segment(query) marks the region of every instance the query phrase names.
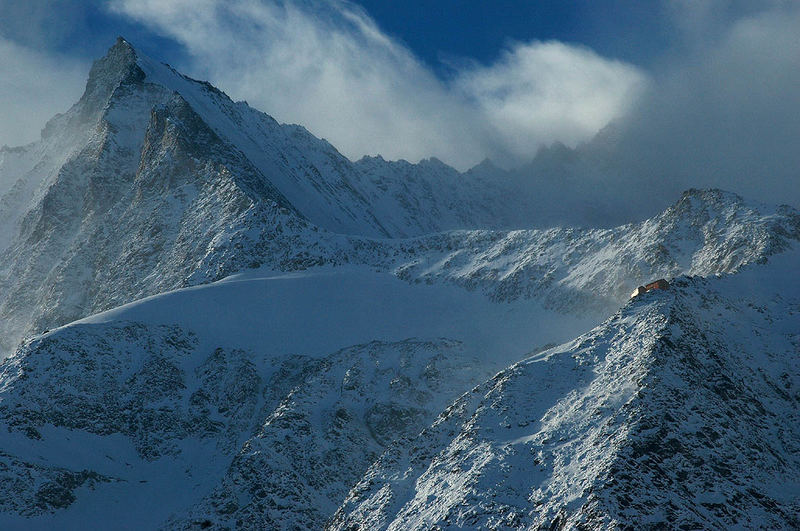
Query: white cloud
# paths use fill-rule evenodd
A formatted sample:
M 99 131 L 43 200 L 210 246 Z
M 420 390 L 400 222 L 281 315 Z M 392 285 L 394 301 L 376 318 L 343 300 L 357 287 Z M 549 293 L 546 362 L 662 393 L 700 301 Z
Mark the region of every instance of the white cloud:
M 676 23 L 687 32 L 678 36 L 667 56 L 650 74 L 651 81 L 636 103 L 612 129 L 575 151 L 558 148 L 544 151 L 533 163 L 522 170 L 524 177 L 535 185 L 532 204 L 539 204 L 551 223 L 609 225 L 650 217 L 675 201 L 681 192 L 689 188 L 719 188 L 737 193 L 752 201 L 800 206 L 800 68 L 800 36 L 800 3 L 773 4 L 759 12 L 712 11 L 710 7 L 722 9 L 728 4 L 719 2 L 698 13 L 692 9 L 680 11 L 681 4 L 674 3 Z
M 646 84 L 644 75 L 635 68 L 622 62 L 604 59 L 588 49 L 553 41 L 514 45 L 497 63 L 487 67 L 481 66 L 460 72 L 456 85 L 476 103 L 485 118 L 494 128 L 504 147 L 518 158 L 527 159 L 542 144 L 548 144 L 556 140 L 573 145 L 592 136 L 610 121 L 622 115 Z
M 317 135 L 325 137 L 351 158 L 379 153 L 388 158 L 418 159 L 434 155 L 464 170 L 487 156 L 513 161 L 531 158 L 540 144 L 560 140 L 571 144 L 587 139 L 623 110 L 644 77 L 634 67 L 603 58 L 584 48 L 554 42 L 515 44 L 493 65 L 476 65 L 460 70 L 447 83 L 439 79 L 404 46 L 383 33 L 364 11 L 348 2 L 279 2 L 248 0 L 116 0 L 111 3 L 113 11 L 124 14 L 185 45 L 195 62 L 187 66 L 195 76 L 207 77 L 235 98 L 244 99 L 280 120 L 301 123 Z
M 89 65 L 79 61 L 63 57 L 48 55 L 0 37 L 0 63 L 2 70 L 0 77 L 0 145 L 21 145 L 38 139 L 41 129 L 47 120 L 57 113 L 66 111 L 81 95 L 86 79 Z

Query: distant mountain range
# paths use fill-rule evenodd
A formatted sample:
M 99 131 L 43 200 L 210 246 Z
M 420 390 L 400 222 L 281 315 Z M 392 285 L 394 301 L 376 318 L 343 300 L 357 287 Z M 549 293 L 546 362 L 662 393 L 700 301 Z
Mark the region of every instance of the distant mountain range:
M 300 126 L 286 125 L 141 54 L 122 38 L 92 67 L 83 98 L 47 124 L 38 143 L 0 150 L 0 351 L 7 355 L 0 368 L 0 529 L 75 528 L 196 529 L 664 528 L 797 528 L 800 524 L 800 285 L 800 213 L 791 207 L 762 205 L 721 190 L 689 190 L 651 219 L 610 228 L 547 227 L 557 198 L 486 162 L 463 174 L 432 158 L 416 164 L 373 157 L 353 162 Z M 627 300 L 632 288 L 664 276 L 673 286 Z M 558 153 L 555 146 L 537 158 L 541 170 Z

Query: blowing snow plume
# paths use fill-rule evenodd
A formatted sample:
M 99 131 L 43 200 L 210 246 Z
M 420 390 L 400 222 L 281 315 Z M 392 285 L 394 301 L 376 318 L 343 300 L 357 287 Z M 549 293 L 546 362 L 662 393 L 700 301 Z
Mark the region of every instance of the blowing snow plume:
M 390 159 L 405 158 L 414 162 L 433 155 L 464 171 L 487 157 L 507 163 L 529 160 L 539 146 L 559 139 L 572 145 L 589 137 L 623 110 L 644 81 L 644 75 L 631 65 L 599 56 L 587 48 L 556 42 L 512 43 L 493 65 L 469 63 L 455 70 L 451 79 L 442 80 L 406 46 L 384 33 L 372 18 L 357 5 L 347 2 L 296 2 L 208 1 L 199 6 L 184 0 L 159 1 L 119 0 L 112 3 L 113 9 L 183 44 L 194 59 L 188 70 L 219 85 L 235 97 L 242 98 L 280 120 L 300 123 L 337 146 L 343 153 L 353 159 L 378 153 Z
M 609 226 L 654 215 L 684 190 L 693 187 L 718 187 L 768 202 L 800 202 L 797 170 L 800 160 L 795 144 L 800 135 L 800 96 L 793 87 L 800 86 L 800 46 L 795 29 L 800 23 L 797 6 L 777 3 L 758 8 L 710 4 L 699 7 L 680 2 L 663 5 L 673 38 L 672 47 L 645 69 L 599 55 L 590 49 L 557 41 L 511 43 L 491 65 L 465 61 L 452 67 L 449 79 L 442 79 L 401 43 L 384 33 L 365 11 L 351 3 L 210 2 L 188 10 L 182 1 L 160 2 L 120 0 L 112 4 L 114 10 L 182 43 L 194 60 L 190 68 L 283 120 L 301 122 L 332 141 L 349 158 L 378 153 L 387 157 L 414 160 L 433 155 L 463 170 L 487 157 L 506 168 L 538 159 L 514 172 L 535 208 L 542 208 L 541 224 Z M 535 158 L 540 147 L 558 141 L 574 152 L 559 153 L 561 147 Z M 613 131 L 591 138 L 611 122 Z

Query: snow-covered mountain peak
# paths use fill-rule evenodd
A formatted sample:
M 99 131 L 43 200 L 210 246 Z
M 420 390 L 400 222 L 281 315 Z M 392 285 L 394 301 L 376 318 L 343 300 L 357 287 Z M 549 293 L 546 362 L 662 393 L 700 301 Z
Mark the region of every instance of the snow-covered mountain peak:
M 106 55 L 94 62 L 89 73 L 84 93 L 79 101 L 79 105 L 84 116 L 95 115 L 103 110 L 115 89 L 124 83 L 140 82 L 144 79 L 145 75 L 138 63 L 137 51 L 122 37 L 118 37 L 117 41 L 109 50 Z
M 120 36 L 115 43 L 102 58 L 95 60 L 90 70 L 86 88 L 84 96 L 92 94 L 102 87 L 113 87 L 128 79 L 135 78 L 142 79 L 143 73 L 138 65 L 138 53 L 130 43 Z

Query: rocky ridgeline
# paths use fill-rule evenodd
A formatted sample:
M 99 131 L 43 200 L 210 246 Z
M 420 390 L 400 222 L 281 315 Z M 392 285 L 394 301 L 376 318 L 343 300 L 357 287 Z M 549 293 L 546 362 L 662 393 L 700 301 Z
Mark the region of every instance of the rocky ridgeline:
M 649 526 L 656 528 L 755 528 L 792 529 L 800 523 L 800 507 L 798 503 L 800 367 L 798 360 L 800 301 L 797 290 L 769 289 L 769 267 L 755 279 L 733 277 L 724 279 L 678 278 L 669 291 L 654 291 L 636 298 L 600 327 L 568 344 L 544 352 L 507 369 L 454 402 L 420 437 L 393 445 L 364 476 L 335 515 L 331 528 L 420 529 L 440 528 L 621 529 Z M 787 282 L 792 274 L 790 270 L 778 277 Z
M 611 229 L 487 230 L 526 225 L 526 220 L 506 216 L 531 210 L 513 207 L 513 194 L 486 163 L 463 175 L 435 160 L 412 164 L 373 158 L 353 163 L 300 127 L 284 125 L 242 103 L 236 103 L 207 83 L 192 80 L 138 53 L 122 39 L 92 68 L 84 95 L 72 109 L 50 121 L 39 143 L 0 153 L 0 213 L 14 237 L 2 243 L 5 259 L 0 271 L 0 350 L 11 352 L 21 338 L 153 294 L 219 279 L 247 268 L 260 266 L 280 271 L 296 271 L 323 265 L 363 264 L 413 282 L 450 282 L 485 293 L 494 301 L 534 297 L 556 311 L 593 311 L 602 317 L 617 307 L 633 285 L 660 276 L 729 272 L 777 251 L 798 238 L 798 214 L 792 209 L 751 204 L 732 194 L 716 191 L 691 191 L 665 212 L 646 222 Z

